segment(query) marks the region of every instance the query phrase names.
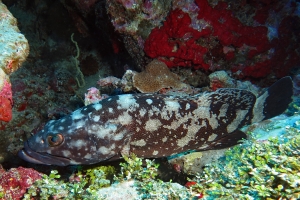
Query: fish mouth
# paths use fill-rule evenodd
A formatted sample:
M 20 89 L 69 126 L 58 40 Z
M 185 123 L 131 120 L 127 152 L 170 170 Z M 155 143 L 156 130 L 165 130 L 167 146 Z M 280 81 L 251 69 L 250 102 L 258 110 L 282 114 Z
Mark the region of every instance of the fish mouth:
M 31 163 L 38 164 L 49 165 L 66 166 L 71 164 L 71 160 L 68 158 L 57 156 L 55 156 L 47 153 L 35 152 L 29 145 L 27 140 L 24 144 L 24 148 L 19 151 L 18 154 L 19 157 L 24 160 Z

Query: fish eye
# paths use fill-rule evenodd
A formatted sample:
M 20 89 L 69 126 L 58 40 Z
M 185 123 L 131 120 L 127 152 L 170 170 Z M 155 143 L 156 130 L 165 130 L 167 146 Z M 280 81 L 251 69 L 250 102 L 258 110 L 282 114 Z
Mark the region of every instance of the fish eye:
M 50 134 L 47 138 L 48 143 L 51 147 L 59 145 L 64 141 L 64 139 L 63 135 L 59 133 L 60 134 L 51 135 Z

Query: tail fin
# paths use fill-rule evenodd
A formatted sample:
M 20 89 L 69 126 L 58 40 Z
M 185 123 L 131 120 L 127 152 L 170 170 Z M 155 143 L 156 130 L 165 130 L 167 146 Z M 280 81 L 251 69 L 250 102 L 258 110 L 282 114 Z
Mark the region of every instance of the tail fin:
M 292 79 L 289 77 L 284 77 L 279 80 L 271 86 L 268 89 L 265 93 L 258 98 L 257 99 L 253 109 L 253 114 L 254 116 L 252 120 L 252 123 L 257 122 L 274 117 L 284 112 L 288 107 L 289 103 L 292 103 L 293 87 Z

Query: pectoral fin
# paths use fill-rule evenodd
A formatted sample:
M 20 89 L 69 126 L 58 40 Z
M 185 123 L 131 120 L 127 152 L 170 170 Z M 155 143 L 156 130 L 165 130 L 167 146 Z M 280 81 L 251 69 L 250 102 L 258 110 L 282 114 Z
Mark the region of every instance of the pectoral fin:
M 235 145 L 239 143 L 242 139 L 246 139 L 247 137 L 247 135 L 243 132 L 239 130 L 235 130 L 235 131 L 229 134 L 228 134 L 221 138 L 215 141 L 210 144 L 208 149 L 206 150 L 213 149 L 220 149 L 230 147 Z

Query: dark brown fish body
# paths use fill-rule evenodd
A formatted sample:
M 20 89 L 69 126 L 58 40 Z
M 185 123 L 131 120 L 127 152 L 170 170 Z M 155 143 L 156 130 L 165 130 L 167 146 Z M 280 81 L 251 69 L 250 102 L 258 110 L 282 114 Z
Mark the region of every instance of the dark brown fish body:
M 133 153 L 140 157 L 152 158 L 168 156 L 190 150 L 200 150 L 217 149 L 235 145 L 240 139 L 245 138 L 245 134 L 238 129 L 243 126 L 275 116 L 283 112 L 291 101 L 292 91 L 292 83 L 290 77 L 285 77 L 273 85 L 259 98 L 249 91 L 236 89 L 220 89 L 214 92 L 188 97 L 181 97 L 153 94 L 130 94 L 114 96 L 97 103 L 78 109 L 68 116 L 56 121 L 49 121 L 43 130 L 25 142 L 25 148 L 19 152 L 20 157 L 30 162 L 45 164 L 61 165 L 82 164 L 91 164 L 107 160 L 119 158 L 123 155 L 129 155 Z

